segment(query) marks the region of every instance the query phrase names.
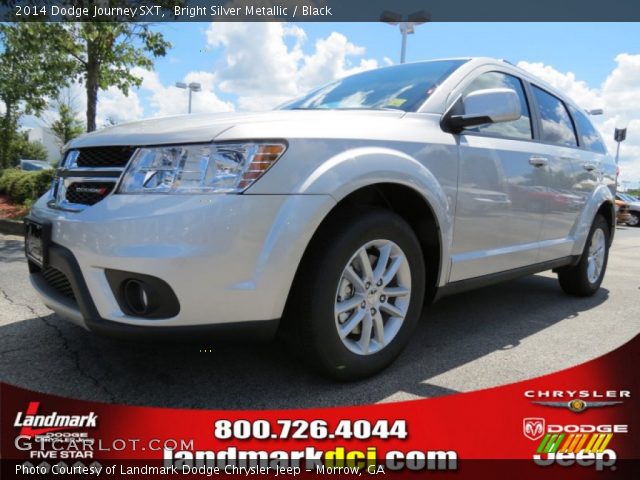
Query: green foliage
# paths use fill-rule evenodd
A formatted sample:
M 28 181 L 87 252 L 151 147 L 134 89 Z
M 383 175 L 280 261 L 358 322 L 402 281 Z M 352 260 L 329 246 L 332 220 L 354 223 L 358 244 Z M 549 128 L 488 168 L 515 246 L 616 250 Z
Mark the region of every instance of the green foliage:
M 56 97 L 60 90 L 77 80 L 85 84 L 87 99 L 87 131 L 95 130 L 98 90 L 114 86 L 127 95 L 131 87 L 140 85 L 143 79 L 131 73 L 133 67 L 153 68 L 153 59 L 165 55 L 170 45 L 159 32 L 152 32 L 150 24 L 127 22 L 118 23 L 100 22 L 16 22 L 0 24 L 0 100 L 5 106 L 4 114 L 0 120 L 0 167 L 8 167 L 15 156 L 11 151 L 14 145 L 13 139 L 17 129 L 19 117 L 24 113 L 39 115 L 46 108 L 48 98 Z M 62 125 L 60 130 L 63 137 L 77 133 L 78 124 L 67 123 L 68 129 Z
M 71 140 L 82 134 L 84 131 L 84 124 L 76 118 L 76 112 L 69 103 L 59 102 L 57 105 L 58 119 L 51 123 L 50 128 L 56 137 L 61 148 Z
M 39 115 L 47 105 L 47 97 L 55 96 L 61 88 L 69 83 L 73 76 L 69 74 L 73 64 L 67 55 L 59 52 L 49 40 L 55 25 L 44 23 L 31 23 L 18 22 L 0 24 L 0 44 L 2 48 L 0 52 L 0 99 L 6 108 L 0 122 L 0 166 L 8 167 L 10 158 L 16 158 L 11 154 L 18 119 L 23 113 Z
M 131 73 L 132 68 L 137 67 L 148 69 L 153 68 L 153 58 L 164 56 L 171 45 L 166 41 L 161 33 L 152 31 L 150 24 L 126 22 L 119 23 L 97 22 L 67 22 L 51 24 L 37 24 L 51 26 L 52 30 L 49 41 L 59 52 L 64 52 L 73 63 L 73 74 L 80 77 L 80 81 L 85 84 L 87 95 L 87 131 L 93 131 L 96 127 L 95 122 L 98 90 L 114 86 L 127 95 L 130 87 L 140 85 L 143 79 Z
M 11 156 L 8 163 L 12 166 L 17 166 L 20 159 L 41 160 L 47 161 L 48 157 L 48 153 L 44 146 L 41 142 L 32 142 L 28 140 L 28 136 L 26 132 L 19 132 L 14 137 L 12 143 Z
M 23 171 L 19 169 L 12 168 L 4 170 L 0 175 L 0 194 L 7 194 L 13 202 L 20 204 L 31 203 L 44 194 L 50 187 L 54 174 L 54 170 L 46 170 L 34 172 Z
M 55 96 L 61 87 L 68 83 L 68 70 L 73 64 L 67 59 L 66 55 L 62 55 L 51 46 L 48 37 L 52 30 L 49 24 L 19 23 L 0 24 L 0 42 L 4 48 L 0 55 L 0 97 L 5 104 L 17 107 L 19 102 L 24 104 L 25 114 L 39 114 L 47 105 L 46 96 Z
M 8 141 L 10 142 L 10 147 L 8 150 L 8 157 L 6 160 L 8 166 L 13 167 L 18 166 L 21 159 L 42 160 L 46 161 L 48 158 L 48 153 L 44 146 L 41 142 L 32 142 L 28 140 L 28 134 L 25 132 L 13 132 Z

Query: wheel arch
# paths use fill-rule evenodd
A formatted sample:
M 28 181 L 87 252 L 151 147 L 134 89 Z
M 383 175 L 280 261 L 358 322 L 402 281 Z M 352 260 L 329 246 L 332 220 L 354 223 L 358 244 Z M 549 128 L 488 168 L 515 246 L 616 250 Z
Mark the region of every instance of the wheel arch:
M 597 215 L 602 215 L 605 219 L 610 229 L 609 246 L 613 240 L 616 224 L 616 217 L 614 203 L 614 198 L 609 188 L 605 185 L 600 185 L 592 192 L 575 225 L 572 234 L 575 240 L 572 255 L 577 256 L 582 255 L 585 243 L 593 222 Z
M 445 253 L 441 226 L 433 207 L 425 197 L 417 190 L 401 183 L 386 182 L 371 184 L 357 189 L 343 196 L 324 218 L 317 228 L 307 245 L 297 269 L 287 300 L 288 305 L 291 293 L 304 269 L 309 257 L 312 253 L 324 228 L 336 216 L 349 209 L 377 207 L 387 209 L 399 215 L 409 224 L 416 235 L 423 251 L 426 279 L 425 303 L 430 302 L 434 297 L 444 266 L 443 258 Z
M 600 206 L 597 211 L 596 215 L 602 215 L 605 219 L 610 229 L 609 242 L 610 246 L 612 242 L 616 226 L 616 216 L 614 203 L 610 201 L 604 201 Z

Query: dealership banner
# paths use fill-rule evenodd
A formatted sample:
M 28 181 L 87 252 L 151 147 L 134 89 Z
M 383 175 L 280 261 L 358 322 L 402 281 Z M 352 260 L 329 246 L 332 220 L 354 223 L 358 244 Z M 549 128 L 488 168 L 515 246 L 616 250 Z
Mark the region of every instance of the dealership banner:
M 3 383 L 0 391 L 2 478 L 44 477 L 133 478 L 244 476 L 266 475 L 287 478 L 382 476 L 466 478 L 638 478 L 640 462 L 640 413 L 638 409 L 640 342 L 640 336 L 607 355 L 578 366 L 543 377 L 491 389 L 422 400 L 353 407 L 289 410 L 197 410 L 139 407 L 82 401 L 34 392 Z

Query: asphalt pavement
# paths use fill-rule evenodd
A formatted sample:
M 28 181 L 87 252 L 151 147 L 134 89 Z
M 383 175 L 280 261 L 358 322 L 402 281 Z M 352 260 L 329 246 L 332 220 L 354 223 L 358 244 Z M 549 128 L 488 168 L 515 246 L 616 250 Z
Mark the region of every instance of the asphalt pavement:
M 426 310 L 422 321 L 408 348 L 390 368 L 371 379 L 353 383 L 336 383 L 317 376 L 294 359 L 277 343 L 262 345 L 219 345 L 213 341 L 182 345 L 125 342 L 97 336 L 60 319 L 42 304 L 29 284 L 21 237 L 0 235 L 0 381 L 38 391 L 82 399 L 127 404 L 193 408 L 243 409 L 292 408 L 367 404 L 446 395 L 524 380 L 579 364 L 613 350 L 640 333 L 640 228 L 618 227 L 606 277 L 600 291 L 592 298 L 576 298 L 565 295 L 560 289 L 555 276 L 549 272 L 446 298 Z

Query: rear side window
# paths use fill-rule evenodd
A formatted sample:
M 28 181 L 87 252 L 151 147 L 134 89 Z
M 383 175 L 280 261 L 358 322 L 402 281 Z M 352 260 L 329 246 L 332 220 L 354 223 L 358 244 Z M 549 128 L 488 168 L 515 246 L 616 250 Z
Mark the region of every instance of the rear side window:
M 572 115 L 576 123 L 577 130 L 580 137 L 580 142 L 581 146 L 589 150 L 606 155 L 606 148 L 599 134 L 592 124 L 588 117 L 581 111 L 569 106 Z
M 499 88 L 506 88 L 514 90 L 517 94 L 520 101 L 521 117 L 514 121 L 483 125 L 477 127 L 466 129 L 465 132 L 470 132 L 487 133 L 510 138 L 525 139 L 532 139 L 532 132 L 529 108 L 521 81 L 516 77 L 500 72 L 488 72 L 480 75 L 470 83 L 463 93 L 463 97 L 472 92 L 479 90 Z
M 563 102 L 556 97 L 533 85 L 533 94 L 538 106 L 540 114 L 542 127 L 541 136 L 541 140 L 559 145 L 576 147 L 578 144 L 572 120 Z

